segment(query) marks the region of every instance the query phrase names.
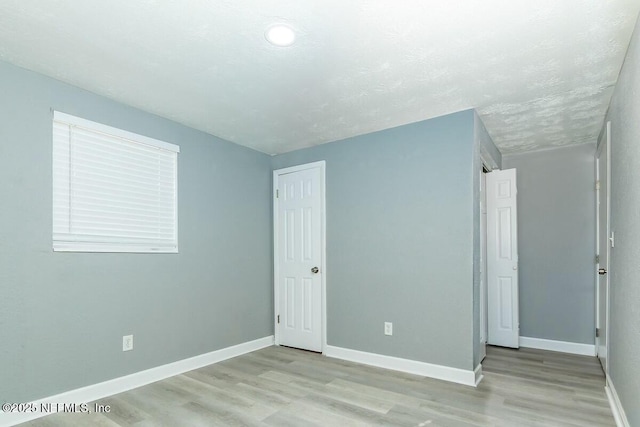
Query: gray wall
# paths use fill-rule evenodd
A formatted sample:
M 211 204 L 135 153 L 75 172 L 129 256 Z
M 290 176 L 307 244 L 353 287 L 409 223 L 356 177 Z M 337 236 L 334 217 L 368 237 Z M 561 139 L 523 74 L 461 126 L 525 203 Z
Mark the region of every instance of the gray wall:
M 611 249 L 610 268 L 610 351 L 608 360 L 611 378 L 626 413 L 631 426 L 640 426 L 640 308 L 640 223 L 640 24 L 638 22 L 610 106 L 608 117 L 612 124 L 611 163 L 611 229 L 615 234 L 615 247 Z
M 474 134 L 474 111 L 465 111 L 459 113 L 273 157 L 274 169 L 326 159 L 327 211 L 327 338 L 330 345 L 393 356 L 470 370 L 474 368 L 472 349 L 473 319 L 472 265 L 473 257 L 473 205 L 472 170 Z M 383 335 L 384 321 L 394 322 L 394 336 Z
M 272 334 L 271 177 L 270 157 L 2 62 L 0 67 L 0 254 L 0 402 L 19 402 L 48 396 Z M 179 145 L 179 254 L 108 254 L 52 253 L 51 108 Z M 121 352 L 122 335 L 134 333 L 135 349 L 130 352 Z
M 595 182 L 594 143 L 542 151 L 504 156 L 503 161 L 504 169 L 517 168 L 520 302 L 520 314 L 521 336 L 589 344 L 594 344 L 595 318 Z
M 489 168 L 501 168 L 502 162 L 502 156 L 500 151 L 494 144 L 481 119 L 474 110 L 474 141 L 473 172 L 473 276 L 473 362 L 475 367 L 481 362 L 480 341 L 481 324 L 480 313 L 480 281 L 481 283 L 480 260 L 481 256 L 480 251 L 481 234 L 480 189 L 481 181 L 480 174 L 483 169 L 483 160 L 486 161 Z

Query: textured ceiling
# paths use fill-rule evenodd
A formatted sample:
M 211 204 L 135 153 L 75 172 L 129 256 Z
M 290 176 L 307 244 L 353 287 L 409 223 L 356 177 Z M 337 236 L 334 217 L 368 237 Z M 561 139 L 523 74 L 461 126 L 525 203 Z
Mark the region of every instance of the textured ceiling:
M 640 0 L 403 0 L 315 0 L 163 0 L 1 0 L 0 5 L 0 59 L 27 68 L 266 153 L 280 153 L 421 120 L 469 108 L 477 109 L 494 141 L 503 153 L 596 141 L 640 7 Z M 275 22 L 286 22 L 297 30 L 297 42 L 290 48 L 275 48 L 264 39 L 264 30 Z

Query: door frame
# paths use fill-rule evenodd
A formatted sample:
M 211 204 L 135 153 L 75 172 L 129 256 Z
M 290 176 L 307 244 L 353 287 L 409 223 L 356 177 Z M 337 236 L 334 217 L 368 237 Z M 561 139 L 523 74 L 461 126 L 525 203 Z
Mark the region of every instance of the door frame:
M 481 362 L 486 356 L 486 350 L 488 334 L 488 312 L 487 308 L 488 288 L 487 283 L 488 279 L 487 270 L 487 223 L 483 221 L 482 206 L 487 210 L 486 201 L 486 173 L 499 169 L 496 161 L 491 154 L 481 147 L 480 150 L 480 196 L 485 200 L 480 200 L 480 206 L 475 207 L 480 210 L 480 244 L 481 262 L 483 263 L 480 282 L 480 299 L 479 303 L 480 307 L 479 313 L 480 317 L 480 342 Z
M 488 331 L 487 306 L 487 282 L 488 277 L 487 272 L 487 231 L 486 216 L 483 212 L 483 208 L 486 212 L 486 174 L 484 168 L 480 172 L 480 201 L 479 205 L 480 213 L 480 273 L 479 305 L 480 327 L 480 362 L 486 357 L 487 335 Z
M 274 255 L 274 289 L 274 344 L 280 346 L 280 333 L 278 321 L 278 314 L 280 310 L 279 273 L 279 267 L 280 255 L 278 241 L 278 222 L 279 218 L 278 207 L 277 191 L 279 187 L 279 176 L 308 169 L 319 169 L 320 177 L 320 189 L 321 217 L 320 222 L 321 232 L 321 254 L 320 267 L 322 272 L 321 279 L 321 338 L 322 354 L 326 353 L 327 342 L 326 327 L 327 320 L 326 311 L 326 275 L 327 271 L 326 252 L 326 162 L 323 160 L 315 162 L 279 169 L 273 171 L 273 187 L 272 191 L 273 203 L 273 233 Z
M 605 276 L 605 291 L 606 299 L 604 319 L 606 320 L 605 333 L 606 340 L 605 345 L 605 366 L 602 367 L 607 377 L 609 370 L 609 354 L 610 332 L 610 286 L 609 271 L 611 251 L 611 230 L 610 226 L 611 214 L 610 208 L 611 186 L 611 121 L 607 121 L 604 128 L 604 136 L 599 140 L 606 144 L 606 188 L 606 207 L 605 209 L 607 216 L 605 224 L 601 224 L 599 204 L 600 200 L 600 156 L 602 152 L 602 143 L 598 144 L 595 155 L 596 177 L 597 184 L 596 189 L 596 242 L 597 254 L 600 255 L 600 236 L 601 226 L 605 225 L 607 238 L 606 247 L 607 262 L 605 266 L 607 273 Z M 602 267 L 599 258 L 596 267 L 595 281 L 596 299 L 596 328 L 600 327 L 600 278 L 597 270 Z M 600 348 L 599 342 L 599 338 L 595 337 L 596 356 L 598 357 Z

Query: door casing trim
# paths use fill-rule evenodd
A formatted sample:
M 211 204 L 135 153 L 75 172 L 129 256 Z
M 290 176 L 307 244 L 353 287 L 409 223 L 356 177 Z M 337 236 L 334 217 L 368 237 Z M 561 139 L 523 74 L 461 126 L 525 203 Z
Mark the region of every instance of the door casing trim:
M 604 226 L 606 229 L 606 238 L 609 239 L 611 235 L 611 208 L 610 204 L 611 194 L 611 121 L 607 121 L 603 130 L 605 134 L 600 136 L 595 155 L 596 177 L 599 182 L 601 180 L 600 174 L 600 156 L 602 152 L 602 140 L 606 145 L 606 172 L 606 205 L 605 209 L 607 216 L 605 224 L 601 224 L 602 220 L 600 217 L 598 203 L 601 193 L 597 189 L 596 202 L 596 248 L 598 255 L 600 250 L 600 227 Z M 605 276 L 606 286 L 606 312 L 604 316 L 606 320 L 606 333 L 605 352 L 606 362 L 603 369 L 608 376 L 610 361 L 609 357 L 610 329 L 610 278 L 609 273 Z M 599 313 L 600 303 L 600 288 L 599 275 L 595 273 L 596 318 L 595 321 L 595 328 L 599 327 L 601 313 Z M 605 267 L 609 271 L 610 264 L 611 249 L 610 242 L 606 241 L 607 264 Z M 598 358 L 600 346 L 598 337 L 594 337 L 596 353 Z M 602 265 L 598 262 L 595 267 L 597 271 Z

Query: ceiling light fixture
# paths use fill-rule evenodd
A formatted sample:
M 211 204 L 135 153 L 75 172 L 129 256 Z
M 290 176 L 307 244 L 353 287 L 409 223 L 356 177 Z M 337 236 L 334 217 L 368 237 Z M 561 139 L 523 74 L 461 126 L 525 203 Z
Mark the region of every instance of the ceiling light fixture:
M 283 47 L 289 46 L 293 44 L 295 40 L 295 34 L 294 30 L 290 27 L 286 25 L 282 24 L 276 24 L 271 26 L 266 30 L 265 35 L 266 39 L 272 44 L 276 46 Z

